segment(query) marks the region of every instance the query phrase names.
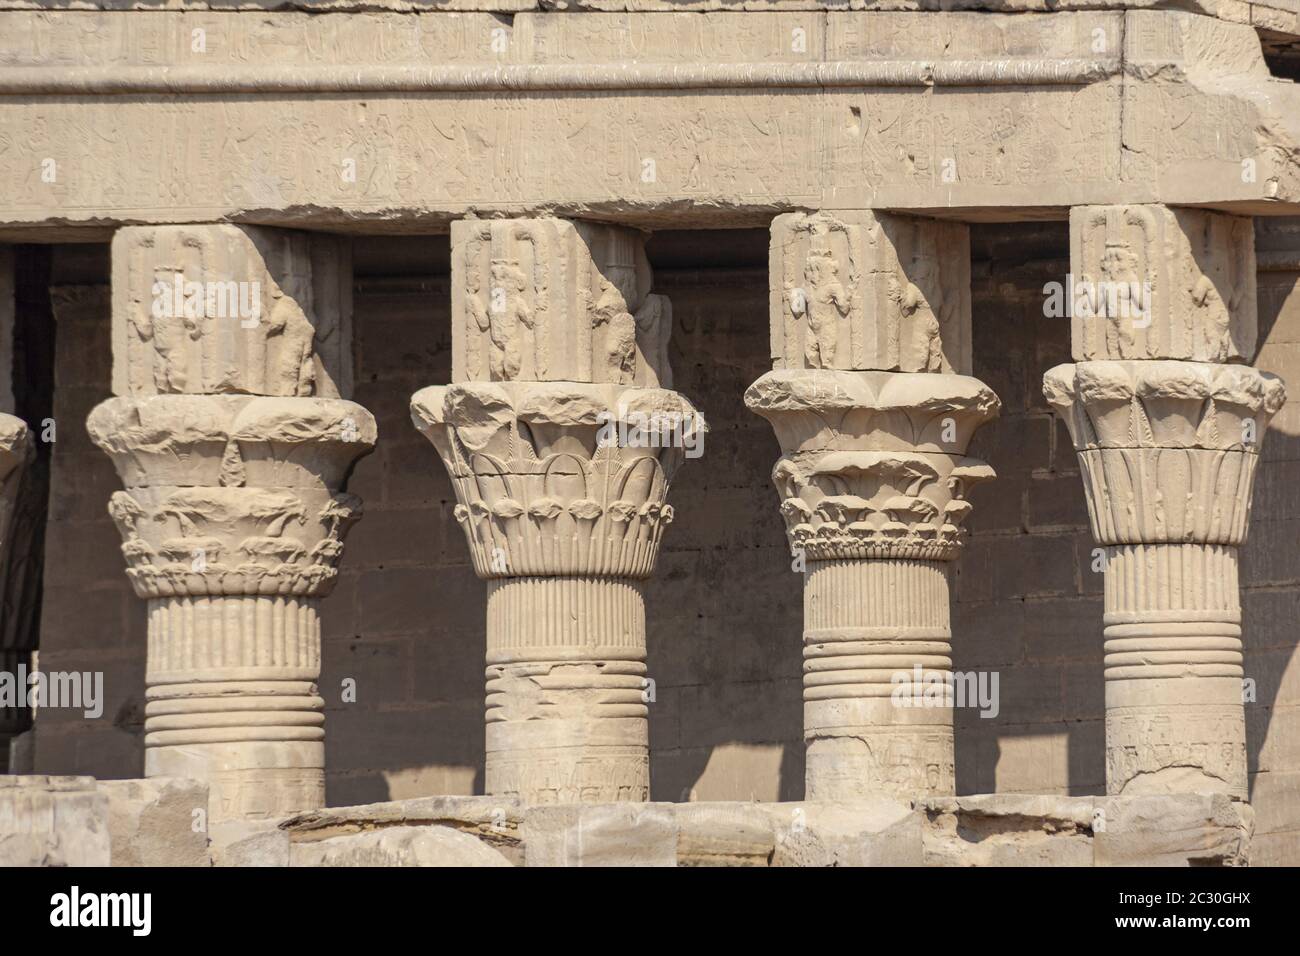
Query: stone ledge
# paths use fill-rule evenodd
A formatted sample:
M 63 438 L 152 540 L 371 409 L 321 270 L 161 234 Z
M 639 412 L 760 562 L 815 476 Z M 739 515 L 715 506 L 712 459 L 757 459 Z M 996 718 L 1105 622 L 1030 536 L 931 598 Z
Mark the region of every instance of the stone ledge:
M 331 843 L 310 855 L 314 864 L 345 865 L 336 854 L 360 852 L 348 842 L 350 833 L 368 846 L 375 832 L 386 828 L 448 830 L 474 835 L 518 866 L 1151 866 L 1246 865 L 1254 812 L 1249 806 L 1212 793 L 1129 797 L 1074 797 L 992 794 L 914 802 L 912 806 L 883 800 L 869 803 L 661 803 L 542 806 L 529 807 L 489 797 L 441 797 L 331 809 L 296 817 L 279 824 L 295 848 L 311 842 Z M 307 854 L 294 852 L 289 865 L 306 863 Z
M 515 800 L 481 796 L 438 796 L 311 811 L 277 822 L 221 823 L 204 835 L 193 830 L 193 804 L 205 797 L 202 783 L 164 778 L 97 782 L 87 777 L 0 776 L 0 865 L 329 866 L 1163 866 L 1247 866 L 1255 813 L 1249 805 L 1210 793 L 1098 797 L 992 794 L 919 800 L 908 804 L 885 800 L 855 803 L 638 803 L 525 806 Z

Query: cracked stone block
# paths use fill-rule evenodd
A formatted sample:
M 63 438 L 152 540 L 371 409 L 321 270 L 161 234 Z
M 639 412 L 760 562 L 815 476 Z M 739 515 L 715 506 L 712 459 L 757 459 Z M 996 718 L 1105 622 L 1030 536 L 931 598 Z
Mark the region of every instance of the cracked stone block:
M 348 867 L 381 866 L 414 867 L 456 867 L 511 866 L 504 856 L 472 836 L 445 826 L 399 826 L 379 830 L 292 844 L 290 850 L 290 866 L 325 866 Z
M 925 800 L 917 805 L 924 820 L 923 835 L 924 863 L 928 866 L 1093 866 L 1093 798 L 995 794 Z
M 209 834 L 212 865 L 220 866 L 286 867 L 290 865 L 290 838 L 288 832 L 275 821 L 250 821 L 237 820 L 213 823 Z
M 295 842 L 325 839 L 394 827 L 444 827 L 472 836 L 499 853 L 511 864 L 523 865 L 524 852 L 520 833 L 524 808 L 518 800 L 502 797 L 478 796 L 435 796 L 341 808 L 325 808 L 300 814 L 283 822 L 282 827 Z

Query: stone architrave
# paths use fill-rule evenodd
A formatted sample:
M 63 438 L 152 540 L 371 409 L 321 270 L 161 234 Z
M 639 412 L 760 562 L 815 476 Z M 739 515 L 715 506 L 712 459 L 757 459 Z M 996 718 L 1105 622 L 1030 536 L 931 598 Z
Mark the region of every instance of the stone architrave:
M 1237 553 L 1246 535 L 1254 474 L 1268 422 L 1286 399 L 1281 380 L 1241 364 L 1253 356 L 1257 328 L 1253 221 L 1246 217 L 1156 205 L 1081 206 L 1071 211 L 1071 264 L 1078 284 L 1071 318 L 1074 365 L 1057 366 L 1044 376 L 1044 392 L 1069 428 L 1078 455 L 1094 538 L 1104 550 L 1106 773 L 1109 794 L 1135 794 L 1213 791 L 1248 798 Z
M 672 313 L 666 298 L 652 294 L 641 233 L 614 227 L 545 219 L 461 222 L 453 226 L 453 385 L 428 387 L 411 398 L 413 424 L 434 444 L 448 470 L 457 496 L 456 516 L 465 531 L 476 573 L 487 581 L 487 669 L 486 792 L 534 803 L 636 801 L 649 799 L 648 702 L 654 700 L 647 674 L 643 581 L 653 573 L 663 531 L 674 515 L 666 499 L 670 480 L 685 458 L 702 451 L 704 420 L 684 397 L 659 385 L 670 381 L 666 353 Z
M 775 368 L 749 387 L 745 404 L 772 424 L 783 453 L 772 472 L 796 565 L 804 571 L 804 724 L 807 800 L 851 800 L 882 795 L 906 799 L 954 794 L 949 566 L 959 553 L 970 485 L 993 477 L 992 468 L 966 454 L 974 430 L 997 414 L 999 400 L 982 382 L 953 370 L 969 370 L 969 290 L 940 275 L 970 277 L 966 227 L 886 214 L 839 213 L 779 216 L 771 226 L 772 322 Z M 826 308 L 827 322 L 816 318 L 817 309 Z
M 316 684 L 320 671 L 319 602 L 333 587 L 347 529 L 360 515 L 360 500 L 344 491 L 347 474 L 377 439 L 374 419 L 363 407 L 336 396 L 346 344 L 339 341 L 339 317 L 350 311 L 350 278 L 333 272 L 348 262 L 340 241 L 247 227 L 213 225 L 122 228 L 113 239 L 115 396 L 94 408 L 86 424 L 93 440 L 112 457 L 125 489 L 114 494 L 108 507 L 123 537 L 128 576 L 137 595 L 148 602 L 145 776 L 189 777 L 209 782 L 212 820 L 270 818 L 324 805 L 324 715 Z M 261 305 L 236 311 L 213 303 L 234 301 Z M 312 350 L 321 339 L 334 343 L 332 355 Z

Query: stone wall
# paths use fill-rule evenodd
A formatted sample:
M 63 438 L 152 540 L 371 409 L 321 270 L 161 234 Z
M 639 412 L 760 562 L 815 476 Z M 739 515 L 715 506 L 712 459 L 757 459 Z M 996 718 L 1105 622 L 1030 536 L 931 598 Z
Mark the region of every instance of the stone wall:
M 792 569 L 769 472 L 780 451 L 768 425 L 743 407 L 744 389 L 768 368 L 766 231 L 659 234 L 649 245 L 658 290 L 673 298 L 675 387 L 694 401 L 710 423 L 703 467 L 683 468 L 671 492 L 678 519 L 646 591 L 650 676 L 656 684 L 650 717 L 653 800 L 798 800 L 804 795 L 800 667 L 801 583 Z M 338 589 L 325 603 L 322 696 L 326 699 L 328 803 L 340 805 L 482 789 L 484 595 L 451 512 L 456 500 L 435 450 L 409 425 L 408 396 L 426 384 L 449 381 L 451 365 L 446 238 L 356 240 L 355 398 L 379 420 L 379 448 L 357 466 L 350 488 L 365 501 L 366 516 L 352 531 Z M 1042 372 L 1069 359 L 1069 322 L 1042 316 L 1042 286 L 1069 268 L 1065 223 L 973 227 L 974 374 L 999 393 L 1003 417 L 978 432 L 972 452 L 992 464 L 999 478 L 973 491 L 972 540 L 957 566 L 953 622 L 954 670 L 997 670 L 1002 708 L 994 719 L 957 711 L 957 793 L 1013 792 L 1083 796 L 1104 793 L 1100 575 L 1092 572 L 1092 546 L 1073 447 L 1041 396 Z M 56 248 L 54 306 L 59 325 L 55 404 L 59 435 L 54 457 L 41 658 L 43 667 L 104 669 L 109 699 L 99 722 L 49 710 L 38 721 L 36 772 L 133 778 L 142 772 L 143 606 L 130 596 L 106 502 L 118 485 L 110 462 L 85 437 L 85 415 L 110 392 L 107 246 Z M 1257 701 L 1247 707 L 1258 864 L 1295 860 L 1300 853 L 1300 753 L 1283 745 L 1300 712 L 1300 664 L 1293 662 L 1300 561 L 1295 525 L 1300 521 L 1300 404 L 1294 401 L 1276 417 L 1267 441 L 1242 571 L 1247 673 L 1257 683 Z M 1260 368 L 1300 381 L 1300 264 L 1266 250 L 1300 246 L 1291 223 L 1260 227 Z M 345 679 L 356 679 L 355 702 L 344 702 Z

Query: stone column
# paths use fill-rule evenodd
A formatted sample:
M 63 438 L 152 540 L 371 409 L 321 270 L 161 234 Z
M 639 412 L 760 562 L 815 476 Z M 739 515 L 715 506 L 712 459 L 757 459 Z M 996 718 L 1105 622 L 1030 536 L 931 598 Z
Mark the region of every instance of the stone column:
M 1257 324 L 1252 220 L 1208 211 L 1141 206 L 1075 207 L 1071 212 L 1072 364 L 1055 367 L 1044 376 L 1045 395 L 1066 421 L 1077 449 L 1094 537 L 1104 550 L 1107 793 L 1126 794 L 1216 791 L 1246 799 L 1247 783 L 1237 556 L 1248 525 L 1251 489 L 1264 431 L 1286 396 L 1280 379 L 1251 369 Z
M 0 245 L 0 672 L 17 675 L 19 667 L 29 667 L 32 648 L 30 644 L 31 635 L 15 629 L 9 617 L 9 609 L 4 606 L 11 548 L 11 524 L 24 471 L 34 457 L 33 443 L 26 423 L 16 416 L 12 379 L 14 361 L 15 295 L 14 257 L 12 247 Z M 4 772 L 9 763 L 10 740 L 29 726 L 30 714 L 26 707 L 0 707 L 0 772 Z
M 773 424 L 783 453 L 773 472 L 795 561 L 804 571 L 804 727 L 807 800 L 850 800 L 882 795 L 903 799 L 954 794 L 949 567 L 960 551 L 969 485 L 994 476 L 991 467 L 965 455 L 974 430 L 997 414 L 999 399 L 970 372 L 969 232 L 964 225 L 866 211 L 779 215 L 771 225 L 770 308 L 774 369 L 749 387 L 745 404 Z
M 235 225 L 122 227 L 112 241 L 114 396 L 93 409 L 87 423 L 92 439 L 112 457 L 126 490 L 113 495 L 109 508 L 122 534 L 128 575 L 137 595 L 149 603 L 144 774 L 197 778 L 211 785 L 211 819 L 270 818 L 324 805 L 324 705 L 315 685 L 320 673 L 319 604 L 335 583 L 345 530 L 360 514 L 360 501 L 342 490 L 355 460 L 370 451 L 376 438 L 375 421 L 365 409 L 340 397 L 349 389 L 350 265 L 347 243 L 335 238 Z
M 666 500 L 669 482 L 683 459 L 701 453 L 704 421 L 686 399 L 670 389 L 667 349 L 672 320 L 669 300 L 650 293 L 651 277 L 642 235 L 629 229 L 554 219 L 459 221 L 452 228 L 453 385 L 424 388 L 411 399 L 414 425 L 435 445 L 451 476 L 475 571 L 487 581 L 487 640 L 486 791 L 535 803 L 646 800 L 649 793 L 645 612 L 642 583 L 654 570 L 661 537 L 674 512 Z

